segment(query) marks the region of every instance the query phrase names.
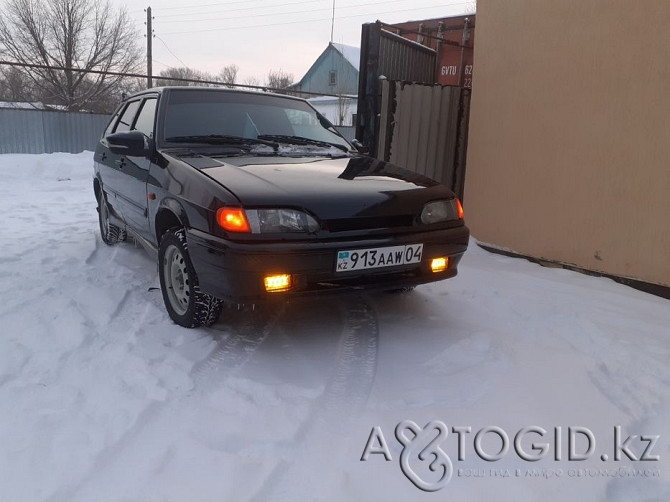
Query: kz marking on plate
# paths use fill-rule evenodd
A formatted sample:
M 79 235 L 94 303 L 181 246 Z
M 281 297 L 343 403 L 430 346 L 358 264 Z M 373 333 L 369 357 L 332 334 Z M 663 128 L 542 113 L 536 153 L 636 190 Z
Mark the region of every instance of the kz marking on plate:
M 344 272 L 411 264 L 420 263 L 422 256 L 423 244 L 414 244 L 410 245 L 338 251 L 337 255 L 336 272 Z

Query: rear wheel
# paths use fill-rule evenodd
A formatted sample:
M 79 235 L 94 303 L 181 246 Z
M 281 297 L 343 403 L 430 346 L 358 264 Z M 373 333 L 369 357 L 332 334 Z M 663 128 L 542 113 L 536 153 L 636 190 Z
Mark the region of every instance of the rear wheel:
M 201 292 L 199 288 L 197 275 L 188 254 L 184 228 L 175 228 L 167 231 L 162 238 L 158 252 L 160 284 L 165 305 L 169 315 L 174 322 L 182 326 L 189 328 L 212 325 L 218 318 L 223 304 L 222 300 Z
M 127 237 L 126 231 L 117 226 L 110 223 L 109 216 L 110 215 L 109 210 L 104 192 L 100 190 L 98 201 L 99 224 L 101 236 L 104 243 L 108 245 L 112 245 L 122 241 L 125 241 Z

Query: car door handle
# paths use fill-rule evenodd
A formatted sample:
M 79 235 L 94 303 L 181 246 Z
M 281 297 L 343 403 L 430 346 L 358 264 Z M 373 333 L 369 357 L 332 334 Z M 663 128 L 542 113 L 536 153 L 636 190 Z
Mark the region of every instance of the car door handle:
M 115 162 L 121 168 L 123 168 L 125 165 L 126 164 L 125 159 L 121 158 L 123 159 L 116 159 Z
M 100 161 L 105 161 L 107 158 L 107 156 L 105 152 L 103 152 L 100 158 L 102 160 Z

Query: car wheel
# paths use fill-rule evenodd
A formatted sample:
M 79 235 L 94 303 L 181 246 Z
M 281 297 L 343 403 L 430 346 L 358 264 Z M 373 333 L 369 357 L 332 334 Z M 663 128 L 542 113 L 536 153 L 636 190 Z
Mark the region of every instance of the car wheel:
M 212 325 L 218 318 L 223 304 L 222 300 L 201 292 L 199 288 L 197 275 L 188 255 L 185 233 L 183 228 L 168 230 L 161 240 L 158 252 L 159 274 L 162 293 L 166 308 L 172 320 L 177 324 L 189 328 Z
M 126 231 L 117 226 L 110 223 L 109 216 L 109 208 L 106 201 L 106 197 L 101 189 L 100 191 L 98 206 L 99 224 L 101 236 L 104 243 L 108 245 L 112 245 L 122 241 L 125 241 L 127 237 Z

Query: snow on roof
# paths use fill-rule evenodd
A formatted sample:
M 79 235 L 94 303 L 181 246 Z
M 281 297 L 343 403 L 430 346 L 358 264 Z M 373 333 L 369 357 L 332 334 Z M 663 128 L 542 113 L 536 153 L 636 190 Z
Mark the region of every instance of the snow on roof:
M 45 104 L 41 102 L 0 102 L 0 109 L 23 109 L 30 110 L 53 111 L 67 111 L 67 107 L 64 105 L 57 105 Z
M 360 56 L 361 52 L 360 48 L 337 43 L 332 43 L 331 41 L 331 45 L 343 55 L 354 67 L 358 71 L 360 71 Z
M 302 85 L 305 80 L 316 67 L 319 62 L 328 54 L 331 47 L 341 54 L 343 58 L 347 61 L 354 67 L 356 71 L 360 71 L 360 55 L 361 53 L 360 48 L 337 43 L 330 42 L 326 48 L 298 82 L 294 83 L 290 87 L 294 88 Z
M 46 109 L 45 105 L 40 102 L 29 103 L 31 102 L 0 102 L 0 108 L 11 109 L 33 109 L 42 110 Z
M 306 100 L 312 103 L 319 103 L 336 102 L 341 99 L 348 100 L 357 100 L 357 95 L 343 95 L 341 96 L 321 96 L 309 98 Z

